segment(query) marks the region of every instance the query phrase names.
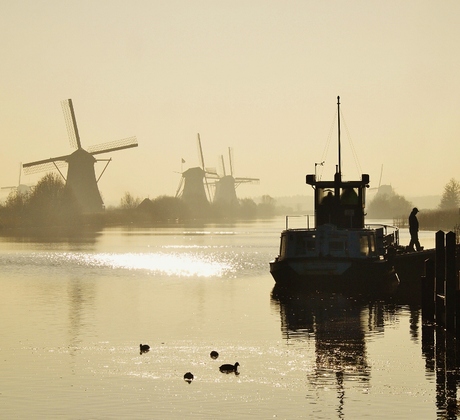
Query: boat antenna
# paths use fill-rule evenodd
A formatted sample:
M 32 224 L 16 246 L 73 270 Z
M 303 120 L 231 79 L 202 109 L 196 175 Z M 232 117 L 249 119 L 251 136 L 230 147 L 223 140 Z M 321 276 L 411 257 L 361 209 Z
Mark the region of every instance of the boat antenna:
M 338 173 L 341 174 L 341 141 L 340 122 L 340 96 L 337 96 L 338 122 Z

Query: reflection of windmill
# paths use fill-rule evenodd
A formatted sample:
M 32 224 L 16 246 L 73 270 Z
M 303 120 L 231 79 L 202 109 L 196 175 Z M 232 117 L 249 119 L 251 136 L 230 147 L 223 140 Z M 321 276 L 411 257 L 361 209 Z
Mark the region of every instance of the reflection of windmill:
M 10 186 L 2 187 L 2 189 L 16 190 L 18 194 L 22 195 L 26 194 L 30 192 L 31 188 L 29 185 L 21 184 L 22 167 L 22 163 L 20 163 L 19 166 L 19 176 L 18 185 L 16 186 Z
M 223 176 L 219 177 L 215 184 L 216 191 L 215 189 L 214 203 L 220 204 L 233 205 L 239 204 L 236 193 L 236 188 L 243 183 L 255 183 L 259 182 L 259 178 L 238 177 L 234 177 L 233 158 L 233 151 L 229 146 L 228 150 L 229 154 L 229 163 L 230 175 L 227 175 L 223 156 L 221 154 L 221 163 Z
M 66 187 L 70 190 L 83 212 L 89 213 L 98 212 L 103 209 L 103 202 L 97 186 L 98 182 L 111 160 L 112 159 L 98 159 L 107 163 L 97 180 L 96 179 L 94 168 L 94 163 L 97 162 L 93 155 L 105 153 L 139 146 L 136 137 L 127 138 L 117 141 L 102 144 L 90 147 L 87 151 L 82 148 L 79 135 L 74 111 L 71 98 L 61 102 L 64 113 L 71 146 L 76 149 L 73 153 L 66 155 L 28 163 L 23 165 L 26 174 L 43 171 L 57 169 L 66 182 Z M 66 163 L 68 164 L 67 178 L 65 178 L 59 168 Z
M 198 133 L 198 150 L 201 167 L 194 167 L 182 172 L 182 176 L 178 188 L 176 192 L 176 196 L 181 198 L 188 203 L 198 207 L 203 205 L 207 205 L 211 200 L 210 188 L 209 187 L 208 178 L 217 178 L 216 171 L 205 167 L 203 152 L 201 142 L 200 136 Z

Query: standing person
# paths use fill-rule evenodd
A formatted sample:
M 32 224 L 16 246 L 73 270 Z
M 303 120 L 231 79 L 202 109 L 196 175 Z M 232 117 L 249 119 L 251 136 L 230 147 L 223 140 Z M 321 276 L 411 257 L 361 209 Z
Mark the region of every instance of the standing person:
M 413 209 L 409 217 L 409 230 L 411 238 L 409 245 L 409 250 L 411 251 L 415 251 L 414 248 L 414 244 L 416 249 L 418 251 L 422 250 L 422 248 L 420 245 L 418 237 L 419 225 L 418 218 L 417 220 L 416 214 L 419 212 L 417 208 L 413 208 Z

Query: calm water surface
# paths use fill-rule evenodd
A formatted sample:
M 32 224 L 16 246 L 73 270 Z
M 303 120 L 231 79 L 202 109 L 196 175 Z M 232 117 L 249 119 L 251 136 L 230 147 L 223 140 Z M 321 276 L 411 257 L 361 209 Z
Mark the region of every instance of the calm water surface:
M 278 292 L 268 270 L 268 261 L 277 255 L 280 230 L 284 227 L 284 218 L 271 221 L 230 225 L 178 226 L 165 228 L 131 229 L 115 228 L 77 238 L 61 238 L 44 241 L 32 238 L 0 238 L 1 333 L 0 338 L 0 419 L 117 419 L 250 418 L 377 419 L 431 419 L 445 417 L 445 396 L 429 346 L 423 345 L 420 313 L 417 303 L 400 299 L 369 301 L 337 296 L 288 295 Z M 219 373 L 219 364 L 240 362 L 240 375 Z M 196 376 L 191 385 L 185 382 L 182 375 L 189 370 Z M 434 233 L 421 235 L 426 247 L 433 244 Z M 151 352 L 139 355 L 139 343 L 149 343 Z M 214 361 L 208 354 L 215 349 L 221 355 Z M 402 241 L 409 237 L 402 231 Z

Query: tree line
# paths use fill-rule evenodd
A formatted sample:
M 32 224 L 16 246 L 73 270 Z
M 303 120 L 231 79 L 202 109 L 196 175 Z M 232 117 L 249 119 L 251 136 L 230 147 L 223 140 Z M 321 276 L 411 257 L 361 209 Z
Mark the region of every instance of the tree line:
M 14 190 L 9 194 L 4 204 L 0 206 L 0 229 L 16 228 L 55 227 L 76 227 L 84 225 L 113 225 L 139 223 L 175 222 L 179 221 L 196 220 L 217 221 L 225 219 L 240 220 L 245 219 L 268 218 L 273 216 L 275 211 L 275 200 L 267 195 L 262 197 L 262 202 L 257 204 L 251 199 L 240 199 L 236 205 L 229 206 L 210 203 L 198 206 L 187 203 L 180 198 L 169 196 L 161 196 L 151 200 L 136 198 L 127 191 L 121 199 L 119 206 L 110 207 L 100 214 L 86 214 L 82 213 L 72 193 L 65 185 L 61 177 L 54 173 L 47 173 L 30 192 L 24 193 Z
M 439 205 L 436 209 L 424 209 L 418 216 L 421 228 L 429 230 L 446 229 L 456 229 L 460 222 L 460 182 L 453 178 L 451 178 L 444 188 Z M 368 206 L 368 216 L 374 218 L 390 218 L 407 222 L 408 217 L 413 207 L 417 207 L 417 204 L 409 201 L 400 195 L 391 191 L 381 194 L 378 193 Z
M 95 225 L 116 225 L 137 223 L 141 224 L 177 222 L 192 220 L 220 221 L 225 220 L 248 220 L 260 218 L 269 218 L 282 213 L 289 213 L 291 209 L 277 206 L 276 200 L 268 195 L 263 196 L 259 203 L 249 198 L 240 199 L 236 205 L 226 205 L 211 203 L 196 205 L 184 202 L 181 198 L 163 195 L 153 199 L 141 200 L 127 191 L 121 199 L 119 206 L 110 207 L 100 214 L 83 214 L 72 194 L 66 187 L 61 177 L 53 173 L 47 173 L 29 193 L 11 192 L 3 205 L 0 205 L 0 229 L 43 227 Z M 423 210 L 418 217 L 422 229 L 451 229 L 460 226 L 460 183 L 452 178 L 445 186 L 438 208 L 434 210 Z M 367 207 L 368 217 L 406 221 L 410 211 L 417 205 L 392 191 L 384 193 L 378 193 Z

